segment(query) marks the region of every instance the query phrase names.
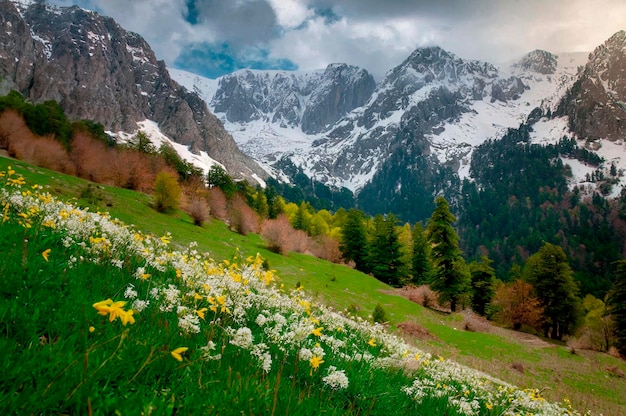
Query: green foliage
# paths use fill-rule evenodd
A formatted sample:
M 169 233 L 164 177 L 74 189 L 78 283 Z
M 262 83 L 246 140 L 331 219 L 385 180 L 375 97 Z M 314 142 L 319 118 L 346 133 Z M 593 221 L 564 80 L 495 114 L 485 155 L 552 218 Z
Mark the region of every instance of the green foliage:
M 612 314 L 615 326 L 614 329 L 618 349 L 622 355 L 626 355 L 626 260 L 622 260 L 617 262 L 615 274 L 615 283 L 610 293 L 607 301 L 609 312 Z
M 41 136 L 52 135 L 68 149 L 71 141 L 72 126 L 59 104 L 53 100 L 46 101 L 40 104 L 33 105 L 25 101 L 22 95 L 16 91 L 11 91 L 6 97 L 0 97 L 0 111 L 7 109 L 12 109 L 22 114 L 27 125 L 32 132 Z
M 550 336 L 554 339 L 561 340 L 564 335 L 572 334 L 578 325 L 581 317 L 581 301 L 578 297 L 578 289 L 573 279 L 573 272 L 561 247 L 546 242 L 540 249 L 527 260 L 523 273 L 524 279 L 533 285 L 544 310 L 544 321 L 543 325 L 545 337 Z
M 196 167 L 182 158 L 170 144 L 166 143 L 162 143 L 158 150 L 158 154 L 163 158 L 168 165 L 174 169 L 182 180 L 188 180 L 194 177 L 202 177 L 203 173 L 202 170 Z M 143 147 L 150 149 L 148 144 L 144 143 Z
M 594 296 L 588 293 L 583 300 L 583 307 L 586 314 L 584 321 L 585 328 L 587 332 L 589 342 L 592 348 L 597 350 L 606 352 L 609 348 L 612 340 L 612 333 L 613 327 L 611 319 L 608 315 L 608 311 L 607 307 L 603 301 L 594 297 Z
M 301 202 L 298 206 L 297 210 L 293 219 L 291 223 L 294 229 L 304 231 L 310 234 L 312 223 L 312 217 L 310 204 L 303 202 Z
M 165 212 L 176 209 L 178 208 L 182 194 L 181 188 L 175 176 L 167 172 L 160 172 L 156 177 L 154 185 L 154 191 L 153 196 L 156 209 L 160 212 Z
M 285 158 L 277 162 L 275 166 L 283 171 L 290 178 L 291 184 L 287 184 L 279 182 L 272 178 L 267 179 L 267 184 L 275 189 L 286 201 L 296 203 L 307 202 L 314 208 L 318 210 L 323 209 L 336 210 L 342 207 L 348 209 L 355 206 L 354 194 L 346 188 L 337 188 L 328 186 L 308 177 L 301 168 L 293 164 L 290 160 Z
M 347 261 L 354 261 L 356 269 L 365 272 L 369 272 L 370 268 L 368 262 L 368 252 L 367 233 L 365 227 L 364 216 L 361 211 L 354 209 L 350 209 L 346 216 L 345 222 L 342 228 L 342 232 L 340 248 L 343 254 L 343 258 Z
M 217 187 L 221 189 L 228 198 L 232 198 L 236 191 L 237 191 L 237 187 L 234 181 L 222 167 L 216 164 L 216 165 L 211 166 L 207 174 L 206 182 L 208 187 Z
M 147 154 L 157 154 L 157 149 L 152 143 L 149 136 L 143 130 L 139 130 L 130 140 L 127 144 L 127 147 Z
M 457 305 L 470 290 L 470 275 L 458 245 L 458 236 L 452 225 L 456 220 L 455 216 L 450 212 L 448 203 L 444 197 L 438 197 L 435 201 L 436 207 L 428 223 L 426 231 L 428 239 L 432 246 L 432 255 L 434 270 L 431 285 L 432 290 L 438 292 L 440 301 L 445 302 L 449 301 L 451 310 L 456 311 Z
M 110 136 L 106 132 L 103 125 L 101 123 L 97 123 L 91 120 L 83 119 L 72 123 L 72 130 L 75 132 L 80 131 L 85 132 L 95 139 L 105 144 L 110 148 L 115 147 L 116 141 Z
M 515 264 L 521 265 L 529 255 L 539 250 L 544 241 L 563 247 L 575 272 L 575 279 L 580 282 L 582 294 L 592 293 L 601 299 L 611 286 L 611 264 L 621 258 L 621 250 L 626 239 L 617 232 L 613 219 L 616 214 L 604 198 L 595 194 L 591 202 L 583 201 L 577 187 L 570 191 L 567 185 L 569 170 L 560 160 L 564 156 L 581 160 L 590 165 L 596 165 L 602 161 L 596 154 L 578 146 L 573 139 L 563 138 L 558 144 L 545 146 L 530 143 L 530 127 L 523 125 L 518 129 L 512 129 L 500 140 L 488 141 L 477 147 L 473 154 L 471 168 L 472 181 L 464 181 L 461 194 L 459 228 L 462 249 L 473 259 L 487 252 L 499 279 L 508 280 L 508 270 Z
M 372 318 L 373 322 L 378 323 L 383 323 L 387 322 L 386 312 L 380 303 L 377 303 L 374 309 L 372 314 Z
M 490 305 L 495 293 L 495 283 L 496 285 L 495 271 L 490 265 L 493 261 L 484 256 L 478 261 L 474 261 L 469 264 L 469 268 L 471 276 L 471 286 L 472 290 L 471 301 L 473 311 L 480 315 L 485 316 L 488 314 Z
M 413 239 L 412 272 L 413 277 L 412 282 L 417 285 L 428 284 L 432 279 L 433 267 L 431 257 L 431 245 L 429 241 L 425 230 L 421 222 L 419 222 L 414 225 L 412 235 Z
M 392 213 L 386 216 L 378 215 L 374 218 L 374 229 L 370 240 L 368 258 L 368 264 L 372 273 L 375 277 L 383 282 L 392 286 L 399 286 L 403 277 L 401 274 L 403 268 L 401 248 L 396 229 L 397 219 Z

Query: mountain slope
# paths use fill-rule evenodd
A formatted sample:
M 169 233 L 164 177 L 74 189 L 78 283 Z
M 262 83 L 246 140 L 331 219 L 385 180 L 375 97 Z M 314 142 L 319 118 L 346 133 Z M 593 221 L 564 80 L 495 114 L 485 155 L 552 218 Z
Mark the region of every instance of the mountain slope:
M 266 177 L 266 173 L 252 160 L 241 152 L 217 118 L 211 114 L 203 100 L 183 88 L 170 78 L 164 62 L 157 60 L 151 48 L 140 35 L 123 30 L 113 19 L 77 7 L 61 8 L 32 2 L 5 2 L 0 3 L 0 17 L 5 23 L 6 30 L 0 33 L 0 91 L 17 90 L 34 102 L 56 100 L 71 119 L 90 119 L 103 124 L 109 131 L 133 133 L 139 129 L 137 123 L 149 120 L 156 122 L 163 133 L 175 141 L 189 147 L 194 153 L 205 152 L 213 159 L 223 164 L 233 176 L 251 178 L 255 176 Z

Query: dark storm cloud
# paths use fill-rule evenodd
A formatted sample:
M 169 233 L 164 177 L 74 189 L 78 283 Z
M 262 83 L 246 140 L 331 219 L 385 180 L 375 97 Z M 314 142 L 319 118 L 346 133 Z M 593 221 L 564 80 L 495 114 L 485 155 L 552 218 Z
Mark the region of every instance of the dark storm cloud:
M 194 1 L 198 16 L 198 25 L 208 24 L 217 35 L 226 42 L 246 45 L 254 43 L 266 42 L 277 36 L 280 32 L 274 10 L 266 1 L 260 0 L 239 1 L 207 0 L 203 1 Z

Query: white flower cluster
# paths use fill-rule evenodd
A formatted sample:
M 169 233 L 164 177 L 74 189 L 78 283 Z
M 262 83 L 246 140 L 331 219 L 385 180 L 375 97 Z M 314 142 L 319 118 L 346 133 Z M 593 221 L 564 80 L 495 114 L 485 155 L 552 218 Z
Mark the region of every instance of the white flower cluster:
M 346 375 L 344 370 L 337 370 L 337 368 L 331 365 L 328 370 L 328 374 L 321 380 L 333 390 L 345 389 L 349 386 L 349 381 Z

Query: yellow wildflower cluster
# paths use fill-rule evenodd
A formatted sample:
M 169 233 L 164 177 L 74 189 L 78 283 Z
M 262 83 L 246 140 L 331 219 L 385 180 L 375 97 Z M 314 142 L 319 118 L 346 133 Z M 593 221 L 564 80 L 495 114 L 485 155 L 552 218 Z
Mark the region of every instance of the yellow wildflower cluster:
M 10 167 L 12 166 L 8 166 L 8 168 L 6 172 L 0 172 L 0 177 L 4 177 L 5 179 L 5 184 L 9 186 L 13 186 L 20 187 L 25 184 L 26 184 L 26 182 L 22 175 L 19 175 L 15 177 L 13 176 L 16 172 Z
M 131 309 L 127 311 L 122 308 L 126 303 L 126 301 L 121 301 L 113 302 L 110 298 L 93 304 L 93 307 L 97 310 L 100 315 L 104 316 L 109 315 L 109 321 L 112 322 L 119 317 L 121 321 L 124 326 L 128 323 L 135 324 L 135 320 L 133 316 L 134 310 Z

